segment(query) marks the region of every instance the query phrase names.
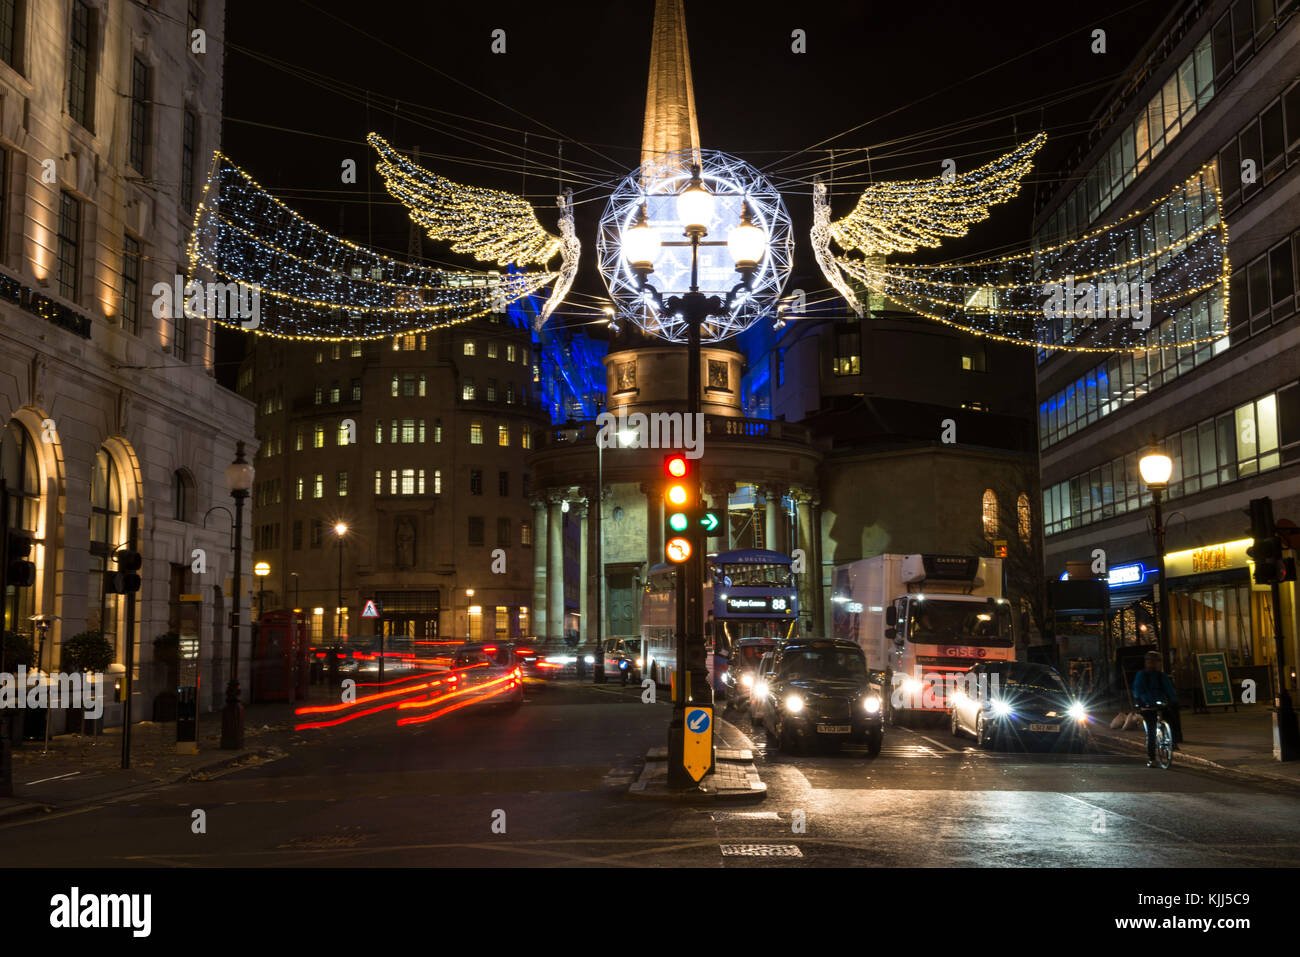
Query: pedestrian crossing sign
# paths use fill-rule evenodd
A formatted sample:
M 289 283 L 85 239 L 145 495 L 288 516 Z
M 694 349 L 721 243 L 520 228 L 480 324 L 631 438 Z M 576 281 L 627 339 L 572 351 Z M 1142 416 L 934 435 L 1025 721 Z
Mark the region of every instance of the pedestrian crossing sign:
M 361 617 L 363 618 L 379 618 L 379 612 L 375 601 L 373 600 L 367 600 L 364 606 Z

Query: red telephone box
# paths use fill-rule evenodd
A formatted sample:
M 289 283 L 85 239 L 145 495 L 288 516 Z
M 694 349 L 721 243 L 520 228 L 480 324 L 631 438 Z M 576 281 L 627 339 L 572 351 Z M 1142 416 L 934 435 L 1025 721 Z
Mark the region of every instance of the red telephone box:
M 287 611 L 271 611 L 263 614 L 259 619 L 252 661 L 252 679 L 251 700 L 255 702 L 289 700 L 291 686 L 296 700 L 306 699 L 308 684 L 308 631 L 305 616 Z

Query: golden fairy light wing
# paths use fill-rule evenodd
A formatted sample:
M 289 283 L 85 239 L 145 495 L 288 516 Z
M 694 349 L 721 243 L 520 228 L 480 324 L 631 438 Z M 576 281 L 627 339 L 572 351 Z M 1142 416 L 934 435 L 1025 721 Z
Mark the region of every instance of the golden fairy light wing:
M 944 239 L 962 237 L 972 225 L 988 217 L 991 206 L 1008 200 L 1018 192 L 1022 179 L 1031 167 L 1033 157 L 1045 141 L 1045 133 L 1040 133 L 1012 151 L 979 168 L 946 179 L 942 175 L 932 179 L 887 182 L 871 186 L 864 190 L 851 214 L 830 224 L 829 234 L 844 251 L 856 249 L 869 256 L 913 252 L 922 247 L 937 247 Z
M 544 264 L 565 250 L 566 242 L 543 229 L 532 206 L 522 197 L 504 191 L 461 185 L 415 164 L 402 156 L 378 134 L 371 133 L 367 139 L 378 154 L 377 168 L 389 193 L 406 206 L 413 221 L 425 229 L 431 239 L 450 242 L 453 251 L 500 265 Z

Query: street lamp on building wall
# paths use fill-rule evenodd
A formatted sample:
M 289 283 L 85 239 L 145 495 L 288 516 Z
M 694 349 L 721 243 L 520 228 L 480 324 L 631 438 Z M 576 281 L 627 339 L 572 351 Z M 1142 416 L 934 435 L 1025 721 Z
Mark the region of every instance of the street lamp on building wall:
M 1159 446 L 1154 444 L 1143 455 L 1139 462 L 1139 471 L 1143 481 L 1151 491 L 1153 510 L 1153 528 L 1158 566 L 1158 617 L 1158 648 L 1164 668 L 1167 672 L 1171 667 L 1169 635 L 1170 621 L 1165 564 L 1165 531 L 1161 504 L 1163 494 L 1167 488 L 1172 474 L 1172 458 Z
M 663 242 L 649 222 L 645 204 L 634 222 L 621 236 L 622 253 L 635 276 L 637 289 L 645 306 L 661 316 L 679 316 L 687 325 L 687 412 L 693 417 L 701 412 L 701 326 L 711 318 L 725 318 L 751 294 L 754 273 L 769 251 L 769 235 L 754 223 L 747 196 L 742 198 L 740 221 L 731 228 L 726 241 L 705 241 L 714 214 L 715 198 L 701 178 L 699 165 L 692 165 L 690 179 L 676 197 L 676 215 L 686 241 Z M 685 710 L 688 697 L 693 704 L 712 707 L 712 693 L 705 671 L 702 597 L 707 543 L 698 523 L 690 529 L 694 558 L 680 566 L 688 587 L 678 593 L 688 611 L 677 639 L 677 694 L 669 730 L 668 752 L 670 781 L 679 787 L 693 784 L 683 765 Z M 648 282 L 662 247 L 669 246 L 689 245 L 691 261 L 689 290 L 684 294 L 665 297 Z M 707 295 L 699 289 L 700 247 L 726 245 L 740 279 L 725 296 Z M 702 509 L 702 490 L 695 479 L 690 509 Z
M 221 748 L 226 749 L 239 749 L 243 747 L 243 719 L 238 676 L 238 663 L 240 612 L 242 593 L 242 515 L 244 502 L 253 483 L 254 469 L 245 458 L 243 440 L 236 443 L 236 458 L 225 470 L 226 483 L 235 502 L 232 586 L 232 610 L 230 616 L 231 670 L 226 692 L 226 700 L 222 716 L 222 733 Z

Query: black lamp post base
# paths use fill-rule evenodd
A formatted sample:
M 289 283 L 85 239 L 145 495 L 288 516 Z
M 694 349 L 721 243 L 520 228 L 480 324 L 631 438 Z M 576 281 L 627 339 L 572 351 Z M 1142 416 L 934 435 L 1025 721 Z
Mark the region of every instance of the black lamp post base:
M 222 712 L 222 723 L 221 748 L 229 750 L 244 748 L 244 736 L 243 707 L 239 700 L 239 684 L 232 681 L 227 687 L 227 696 L 225 705 Z

